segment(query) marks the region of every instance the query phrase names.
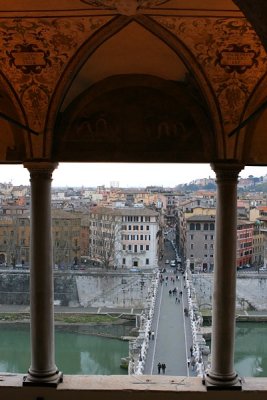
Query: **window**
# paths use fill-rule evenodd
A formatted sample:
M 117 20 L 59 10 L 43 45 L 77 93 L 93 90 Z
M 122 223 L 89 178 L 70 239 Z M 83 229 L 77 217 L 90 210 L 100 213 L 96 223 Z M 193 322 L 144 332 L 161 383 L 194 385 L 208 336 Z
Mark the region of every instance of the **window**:
M 194 245 L 193 242 L 190 246 L 190 249 L 194 249 Z
M 195 224 L 194 223 L 190 223 L 190 230 L 195 230 Z
M 146 250 L 149 250 L 149 245 L 146 245 Z
M 149 230 L 149 226 L 147 224 L 146 228 L 147 232 Z
M 196 225 L 196 230 L 201 230 L 201 225 L 202 224 L 198 223 Z
M 210 230 L 214 230 L 215 229 L 215 225 L 216 224 L 212 223 L 210 225 Z
M 128 250 L 131 251 L 132 249 L 132 245 L 128 245 Z
M 146 258 L 146 265 L 149 265 L 149 260 L 150 259 Z
M 140 245 L 140 251 L 143 251 L 143 245 Z
M 204 223 L 204 230 L 208 230 L 209 229 L 209 225 L 206 223 Z
M 135 245 L 134 246 L 134 252 L 136 253 L 138 251 L 137 248 L 139 246 Z
M 124 257 L 122 260 L 122 264 L 125 265 L 126 263 L 126 259 Z

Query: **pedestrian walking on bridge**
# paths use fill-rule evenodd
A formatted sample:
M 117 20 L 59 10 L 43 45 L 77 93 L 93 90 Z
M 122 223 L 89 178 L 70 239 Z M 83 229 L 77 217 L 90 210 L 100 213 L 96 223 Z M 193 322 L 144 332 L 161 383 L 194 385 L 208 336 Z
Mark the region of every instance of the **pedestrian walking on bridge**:
M 190 350 L 191 358 L 193 355 L 193 346 L 191 345 Z
M 161 372 L 162 364 L 159 362 L 157 366 L 158 368 L 158 374 L 162 373 Z
M 163 374 L 165 374 L 166 366 L 166 364 L 164 363 L 162 363 L 161 366 Z

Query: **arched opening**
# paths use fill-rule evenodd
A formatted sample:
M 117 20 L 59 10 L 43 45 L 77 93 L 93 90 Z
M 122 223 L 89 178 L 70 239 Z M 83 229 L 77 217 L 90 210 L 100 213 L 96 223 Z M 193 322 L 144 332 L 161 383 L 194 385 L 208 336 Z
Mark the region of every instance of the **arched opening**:
M 55 158 L 64 161 L 72 161 L 161 162 L 207 162 L 216 158 L 216 145 L 208 112 L 203 100 L 194 98 L 190 93 L 189 88 L 185 83 L 177 83 L 150 76 L 136 75 L 125 75 L 108 78 L 100 82 L 84 93 L 68 107 L 58 120 L 56 131 L 56 139 L 53 154 Z

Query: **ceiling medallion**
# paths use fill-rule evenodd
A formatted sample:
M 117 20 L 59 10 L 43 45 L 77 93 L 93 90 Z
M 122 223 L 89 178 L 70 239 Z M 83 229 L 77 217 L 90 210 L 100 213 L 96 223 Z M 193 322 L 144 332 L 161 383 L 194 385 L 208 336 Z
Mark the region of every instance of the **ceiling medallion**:
M 164 3 L 168 2 L 170 0 L 80 0 L 84 3 L 94 7 L 105 9 L 110 9 L 115 10 L 119 13 L 123 15 L 133 15 L 139 12 L 143 9 L 150 8 L 157 6 Z

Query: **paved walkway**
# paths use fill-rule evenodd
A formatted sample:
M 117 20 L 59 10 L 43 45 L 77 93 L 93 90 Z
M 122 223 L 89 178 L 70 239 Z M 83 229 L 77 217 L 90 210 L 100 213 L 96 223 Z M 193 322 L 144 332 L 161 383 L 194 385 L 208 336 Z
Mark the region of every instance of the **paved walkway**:
M 151 330 L 155 332 L 155 339 L 150 341 L 144 370 L 144 374 L 158 374 L 157 363 L 166 363 L 166 375 L 175 375 L 184 376 L 195 375 L 187 366 L 187 358 L 190 357 L 190 347 L 192 344 L 192 337 L 189 317 L 184 317 L 184 308 L 188 307 L 186 291 L 184 288 L 184 282 L 182 274 L 178 274 L 179 280 L 176 280 L 176 275 L 171 267 L 167 267 L 167 272 L 163 273 L 165 280 L 163 284 L 160 284 L 157 296 Z M 171 249 L 167 246 L 165 249 L 165 256 L 163 261 L 168 257 L 168 259 L 175 259 L 174 250 L 171 254 Z M 178 292 L 177 296 L 180 302 L 176 303 L 176 295 L 169 295 L 169 290 L 173 290 L 176 286 L 178 288 Z M 171 277 L 175 278 L 175 283 L 171 282 Z M 183 296 L 179 296 L 179 291 L 183 291 Z M 166 276 L 169 279 L 166 281 Z

